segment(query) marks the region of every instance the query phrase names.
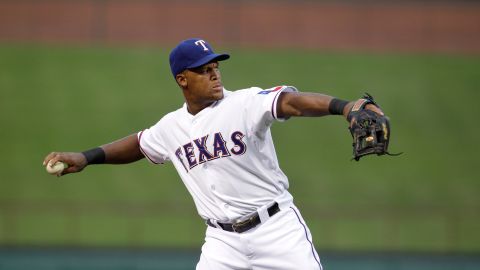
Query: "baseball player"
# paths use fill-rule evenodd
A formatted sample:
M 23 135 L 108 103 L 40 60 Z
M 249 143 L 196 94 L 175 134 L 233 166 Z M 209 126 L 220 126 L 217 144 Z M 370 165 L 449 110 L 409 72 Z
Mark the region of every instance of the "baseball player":
M 201 256 L 196 268 L 200 270 L 262 269 L 322 269 L 319 257 L 314 247 L 310 231 L 293 201 L 292 195 L 288 192 L 289 182 L 279 166 L 269 127 L 276 121 L 283 121 L 292 116 L 303 116 L 348 115 L 354 103 L 315 93 L 302 93 L 292 86 L 277 86 L 266 89 L 255 87 L 234 91 L 227 91 L 222 84 L 219 62 L 229 58 L 229 54 L 216 54 L 205 40 L 196 38 L 183 41 L 171 51 L 169 59 L 172 75 L 183 92 L 186 101 L 181 108 L 164 116 L 153 126 L 119 140 L 81 153 L 63 152 L 52 152 L 44 158 L 44 166 L 61 161 L 69 165 L 60 175 L 79 172 L 91 164 L 119 164 L 130 163 L 145 158 L 154 165 L 172 162 L 193 199 L 199 215 L 206 223 L 206 235 Z M 366 108 L 381 114 L 381 110 L 372 104 L 367 104 Z

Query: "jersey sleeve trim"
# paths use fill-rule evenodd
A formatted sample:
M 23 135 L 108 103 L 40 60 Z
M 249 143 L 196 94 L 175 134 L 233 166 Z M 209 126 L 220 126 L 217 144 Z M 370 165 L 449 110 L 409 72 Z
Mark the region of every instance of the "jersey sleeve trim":
M 281 88 L 276 91 L 278 91 L 275 96 L 272 102 L 271 111 L 272 117 L 276 120 L 280 121 L 284 121 L 288 119 L 289 118 L 278 118 L 277 113 L 278 99 L 281 93 L 286 92 L 298 92 L 298 91 L 295 87 L 291 86 L 281 86 Z
M 141 138 L 143 134 L 144 131 L 143 130 L 141 131 L 137 134 L 137 138 L 139 146 L 139 148 L 141 152 L 147 159 L 150 162 L 154 164 L 165 164 L 163 163 L 156 162 L 150 157 L 149 157 L 145 150 L 142 148 L 141 143 Z
M 278 98 L 281 92 L 282 94 L 283 90 L 279 91 L 278 91 L 275 96 L 272 102 L 271 111 L 272 117 L 275 119 L 277 119 L 277 104 Z

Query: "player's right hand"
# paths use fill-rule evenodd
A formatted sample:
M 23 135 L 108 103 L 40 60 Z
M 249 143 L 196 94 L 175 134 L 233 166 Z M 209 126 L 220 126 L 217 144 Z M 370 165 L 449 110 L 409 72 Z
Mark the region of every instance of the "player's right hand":
M 45 157 L 43 162 L 43 166 L 47 166 L 48 163 L 54 164 L 59 161 L 68 164 L 68 168 L 64 169 L 63 172 L 58 176 L 61 176 L 66 174 L 80 172 L 88 165 L 85 157 L 82 153 L 74 152 L 52 152 Z

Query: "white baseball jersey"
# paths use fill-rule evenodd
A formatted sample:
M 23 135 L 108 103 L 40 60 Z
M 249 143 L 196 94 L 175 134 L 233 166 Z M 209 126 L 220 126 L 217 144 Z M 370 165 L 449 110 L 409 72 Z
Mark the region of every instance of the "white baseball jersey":
M 140 148 L 149 161 L 156 164 L 162 164 L 168 161 L 172 162 L 193 198 L 199 214 L 202 218 L 223 221 L 234 221 L 281 197 L 285 200 L 292 200 L 288 190 L 288 179 L 279 167 L 270 130 L 271 124 L 277 119 L 276 108 L 280 93 L 286 91 L 296 91 L 295 87 L 279 86 L 266 90 L 256 87 L 231 92 L 224 89 L 224 98 L 212 104 L 195 115 L 188 113 L 186 104 L 181 108 L 164 116 L 160 121 L 150 128 L 138 133 Z

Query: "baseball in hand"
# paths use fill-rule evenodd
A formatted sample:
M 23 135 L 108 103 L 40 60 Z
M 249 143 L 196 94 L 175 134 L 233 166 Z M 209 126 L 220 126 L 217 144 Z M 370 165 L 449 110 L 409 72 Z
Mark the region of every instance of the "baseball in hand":
M 62 171 L 68 167 L 68 166 L 66 163 L 62 162 L 56 162 L 55 164 L 51 164 L 51 162 L 49 162 L 46 167 L 46 171 L 51 174 L 54 175 L 60 175 Z

